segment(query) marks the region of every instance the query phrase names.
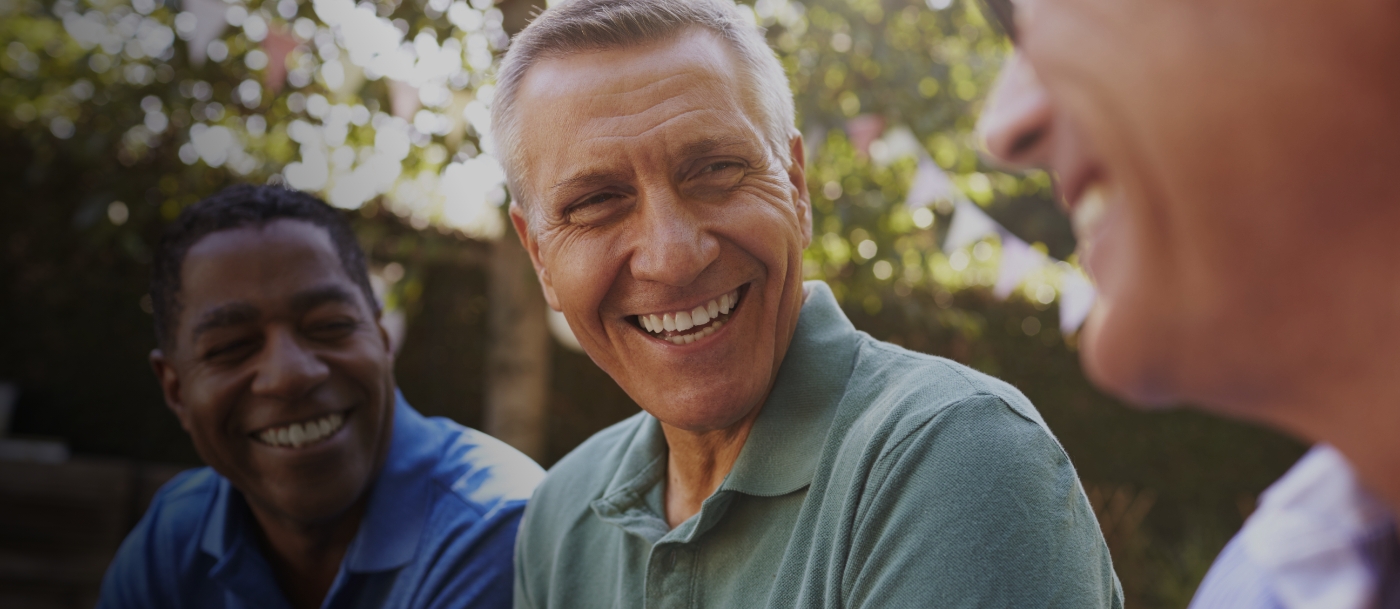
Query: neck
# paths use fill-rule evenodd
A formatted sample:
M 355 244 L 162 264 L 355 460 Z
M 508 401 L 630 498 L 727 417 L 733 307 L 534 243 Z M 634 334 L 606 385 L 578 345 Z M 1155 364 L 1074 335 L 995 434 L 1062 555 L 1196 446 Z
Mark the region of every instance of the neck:
M 734 466 L 761 408 L 754 408 L 744 419 L 724 429 L 702 432 L 693 432 L 661 424 L 669 448 L 665 500 L 666 519 L 670 527 L 674 528 L 698 513 L 704 501 L 715 492 Z
M 1400 467 L 1400 445 L 1394 441 L 1395 430 L 1400 429 L 1400 397 L 1392 387 L 1370 391 L 1358 387 L 1344 394 L 1336 393 L 1326 408 L 1317 406 L 1280 409 L 1280 416 L 1273 422 L 1303 438 L 1329 444 L 1344 455 L 1364 487 L 1389 507 L 1391 514 L 1400 517 Z
M 357 532 L 364 513 L 368 493 L 346 512 L 328 521 L 312 524 L 294 521 L 284 515 L 249 504 L 262 533 L 262 547 L 284 594 L 294 609 L 314 609 L 321 606 L 333 583 L 349 546 Z
M 1307 441 L 1329 443 L 1346 457 L 1364 487 L 1388 506 L 1393 515 L 1400 515 L 1400 444 L 1394 441 L 1395 431 L 1400 429 L 1400 385 L 1393 381 L 1393 370 L 1400 365 L 1400 348 L 1392 354 L 1380 349 L 1358 350 L 1366 353 L 1365 357 L 1354 359 L 1347 370 L 1333 369 L 1311 374 L 1301 372 L 1291 375 L 1293 382 L 1279 382 L 1283 392 L 1274 392 L 1271 404 L 1253 404 L 1241 414 L 1284 430 Z
M 668 462 L 665 495 L 666 520 L 673 529 L 699 512 L 703 502 L 715 492 L 732 469 L 740 454 L 754 423 L 768 398 L 766 393 L 755 407 L 739 421 L 723 429 L 699 432 L 685 430 L 661 423 L 668 447 Z M 768 389 L 771 390 L 779 369 L 793 338 L 803 305 L 810 294 L 798 277 L 792 294 L 796 296 L 793 300 L 784 299 L 792 308 L 792 314 L 780 344 L 782 345 L 773 363 Z

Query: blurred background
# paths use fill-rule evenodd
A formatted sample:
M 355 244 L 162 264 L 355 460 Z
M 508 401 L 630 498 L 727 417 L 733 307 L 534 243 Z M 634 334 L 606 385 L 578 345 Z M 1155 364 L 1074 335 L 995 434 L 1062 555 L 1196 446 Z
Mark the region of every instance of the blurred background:
M 637 411 L 636 405 L 577 348 L 560 322 L 548 314 L 523 251 L 503 220 L 507 193 L 488 138 L 493 69 L 508 41 L 544 3 L 539 0 L 0 0 L 0 397 L 0 605 L 7 607 L 91 607 L 106 563 L 159 484 L 199 459 L 163 401 L 145 358 L 154 345 L 147 288 L 150 252 L 163 226 L 189 204 L 233 182 L 275 182 L 317 193 L 351 216 L 367 251 L 397 349 L 397 375 L 403 392 L 416 408 L 497 434 L 548 466 L 593 433 Z M 1035 402 L 1073 460 L 1096 509 L 1131 607 L 1184 607 L 1218 550 L 1252 510 L 1258 493 L 1300 456 L 1304 447 L 1270 432 L 1181 410 L 1149 413 L 1131 409 L 1091 388 L 1079 367 L 1073 333 L 1093 292 L 1074 265 L 1072 233 L 1053 203 L 1050 176 L 1000 174 L 979 160 L 971 128 L 1008 45 L 968 0 L 756 0 L 742 8 L 767 34 L 790 74 L 808 154 L 816 237 L 805 258 L 805 275 L 828 282 L 857 327 L 883 340 L 956 360 L 1014 383 Z

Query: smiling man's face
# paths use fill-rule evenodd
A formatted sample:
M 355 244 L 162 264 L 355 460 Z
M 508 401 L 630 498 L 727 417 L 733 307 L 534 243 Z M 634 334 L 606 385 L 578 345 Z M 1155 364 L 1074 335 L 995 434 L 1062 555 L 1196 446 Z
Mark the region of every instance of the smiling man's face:
M 1011 164 L 1054 170 L 1082 246 L 1081 259 L 1096 281 L 1101 297 L 1081 339 L 1086 369 L 1100 386 L 1143 403 L 1186 401 L 1227 408 L 1326 397 L 1288 395 L 1299 370 L 1345 379 L 1381 361 L 1354 346 L 1376 344 L 1380 335 L 1361 311 L 1375 303 L 1400 301 L 1393 279 L 1394 207 L 1400 131 L 1400 19 L 1393 3 L 1247 0 L 1023 0 L 1017 2 L 1018 48 L 984 114 L 981 129 L 991 154 Z M 1350 343 L 1353 347 L 1324 353 L 1325 346 Z
M 389 343 L 361 289 L 348 277 L 326 230 L 302 220 L 277 220 L 264 225 L 214 232 L 192 245 L 184 258 L 173 353 L 154 353 L 153 361 L 169 402 L 204 461 L 242 491 L 254 510 L 298 523 L 317 524 L 342 515 L 364 494 L 389 446 L 394 399 Z
M 513 207 L 512 216 L 530 251 L 551 306 L 562 311 L 588 354 L 641 406 L 667 425 L 693 432 L 727 429 L 755 411 L 768 393 L 794 331 L 803 300 L 801 253 L 810 240 L 810 205 L 805 186 L 800 135 L 788 142 L 792 160 L 777 159 L 767 144 L 732 53 L 710 33 L 695 29 L 667 42 L 546 59 L 529 68 L 513 111 L 523 118 L 519 144 L 523 152 L 525 209 Z

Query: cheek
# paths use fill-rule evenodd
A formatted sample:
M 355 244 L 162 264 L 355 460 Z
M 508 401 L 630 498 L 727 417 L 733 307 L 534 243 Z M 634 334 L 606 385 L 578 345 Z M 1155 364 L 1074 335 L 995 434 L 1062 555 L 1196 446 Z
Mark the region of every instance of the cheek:
M 1188 288 L 1173 279 L 1179 276 L 1170 248 L 1162 245 L 1161 234 L 1153 231 L 1151 226 L 1126 225 L 1104 236 L 1089 257 L 1096 263 L 1095 275 L 1100 296 L 1094 311 L 1081 334 L 1082 357 L 1088 374 L 1095 383 L 1107 391 L 1141 404 L 1152 404 L 1176 400 L 1179 396 L 1181 347 L 1189 311 L 1193 307 Z
M 622 238 L 614 234 L 595 233 L 576 237 L 557 238 L 553 243 L 541 244 L 541 253 L 561 309 L 571 326 L 581 333 L 580 341 L 589 341 L 589 335 L 603 332 L 598 311 L 621 270 L 623 256 L 614 250 Z
M 221 433 L 225 427 L 237 395 L 237 375 L 230 373 L 221 373 L 193 375 L 183 386 L 183 397 L 185 408 L 181 417 L 182 423 L 191 434 L 206 437 Z
M 805 246 L 804 218 L 800 217 L 794 202 L 790 184 L 765 184 L 763 188 L 754 189 L 747 193 L 742 204 L 722 206 L 718 209 L 714 224 L 727 238 L 746 251 L 768 264 L 781 263 L 786 265 L 799 258 Z

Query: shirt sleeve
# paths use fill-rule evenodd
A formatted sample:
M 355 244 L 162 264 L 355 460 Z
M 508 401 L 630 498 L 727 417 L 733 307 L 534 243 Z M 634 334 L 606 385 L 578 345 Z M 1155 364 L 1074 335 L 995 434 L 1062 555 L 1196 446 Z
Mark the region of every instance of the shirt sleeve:
M 999 397 L 979 393 L 945 409 L 889 447 L 871 473 L 861 516 L 854 524 L 851 561 L 843 582 L 852 608 L 950 607 L 1122 608 L 1122 593 L 1095 517 L 1066 454 L 1044 427 L 1019 413 Z
M 195 514 L 185 502 L 170 499 L 172 492 L 190 478 L 193 472 L 185 472 L 170 481 L 159 490 L 145 514 L 124 540 L 104 576 L 100 591 L 98 609 L 160 609 L 179 606 L 176 580 L 182 571 L 181 567 L 184 551 L 182 542 L 189 542 L 196 527 L 190 526 Z
M 415 606 L 433 609 L 510 609 L 512 605 L 514 566 L 513 558 L 515 542 L 525 502 L 513 501 L 510 506 L 504 507 L 463 531 L 443 531 L 440 538 L 448 540 L 440 550 L 441 554 L 424 586 L 424 593 Z

